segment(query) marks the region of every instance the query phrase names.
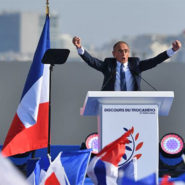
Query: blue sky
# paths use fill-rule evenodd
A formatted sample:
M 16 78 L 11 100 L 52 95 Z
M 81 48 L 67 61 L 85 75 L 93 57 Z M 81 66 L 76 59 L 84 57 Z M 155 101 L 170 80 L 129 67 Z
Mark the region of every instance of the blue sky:
M 114 38 L 118 39 L 125 35 L 136 35 L 148 33 L 173 34 L 174 35 L 181 33 L 185 28 L 185 0 L 49 0 L 50 6 L 50 12 L 55 11 L 59 14 L 60 18 L 60 33 L 66 33 L 72 35 L 77 35 L 82 38 L 83 42 L 98 46 L 109 40 Z M 46 0 L 0 0 L 0 10 L 10 10 L 33 11 L 45 12 L 45 4 Z

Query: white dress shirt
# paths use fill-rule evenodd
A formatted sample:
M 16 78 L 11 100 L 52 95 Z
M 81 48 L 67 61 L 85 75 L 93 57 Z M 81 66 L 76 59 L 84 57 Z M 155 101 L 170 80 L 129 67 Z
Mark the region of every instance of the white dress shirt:
M 132 91 L 134 88 L 134 82 L 133 77 L 128 67 L 128 62 L 127 62 L 123 64 L 123 71 L 125 72 L 125 76 L 126 86 L 127 91 Z M 121 63 L 117 61 L 116 72 L 116 76 L 115 85 L 114 87 L 115 91 L 119 91 L 121 90 L 120 87 L 120 71 Z

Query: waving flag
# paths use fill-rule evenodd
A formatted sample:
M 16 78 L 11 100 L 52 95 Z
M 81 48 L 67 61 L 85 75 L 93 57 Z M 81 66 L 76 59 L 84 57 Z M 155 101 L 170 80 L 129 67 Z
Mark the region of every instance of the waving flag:
M 84 182 L 86 175 L 87 168 L 89 161 L 91 153 L 91 150 L 78 150 L 74 151 L 65 151 L 57 155 L 60 156 L 60 160 L 56 158 L 54 161 L 58 160 L 58 161 L 55 165 L 55 171 L 52 170 L 48 176 L 50 180 L 52 179 L 54 180 L 56 175 L 52 175 L 54 173 L 59 171 L 59 175 L 60 177 L 60 171 L 61 165 L 62 165 L 65 171 L 65 173 L 70 184 L 80 185 L 84 184 Z M 48 157 L 44 157 L 39 160 L 30 160 L 27 164 L 28 180 L 31 184 L 38 185 L 42 182 L 43 178 L 46 182 L 45 174 L 48 173 L 49 166 Z M 61 171 L 61 175 L 64 175 L 65 180 L 65 176 L 63 172 L 64 171 Z M 50 164 L 53 165 L 53 163 Z M 51 174 L 52 176 L 50 177 Z
M 70 185 L 69 181 L 66 175 L 64 168 L 62 164 L 61 157 L 62 151 L 55 159 L 50 165 L 47 171 L 45 176 L 40 184 L 43 185 Z
M 49 65 L 43 64 L 42 65 L 41 60 L 46 50 L 50 48 L 49 25 L 49 16 L 47 15 L 44 27 L 36 50 L 33 60 L 24 88 L 20 102 L 16 113 L 13 120 L 10 128 L 6 137 L 2 151 L 3 155 L 8 156 L 14 155 L 41 148 L 47 147 L 48 139 L 48 131 L 49 99 Z
M 105 185 L 117 185 L 118 171 L 118 164 L 120 161 L 125 152 L 125 144 L 129 143 L 129 141 L 127 138 L 132 132 L 133 134 L 133 129 L 131 129 L 119 138 L 102 149 L 91 161 L 89 165 L 87 173 L 95 185 L 100 185 L 98 184 Z
M 75 151 L 64 151 L 61 156 L 61 160 L 65 170 L 67 176 L 69 180 L 70 184 L 80 185 L 84 184 L 86 174 L 88 165 L 89 163 L 90 156 L 91 154 L 91 150 L 79 150 Z
M 27 168 L 26 170 L 27 172 L 27 178 L 28 176 L 27 180 L 30 184 L 35 185 L 39 185 L 41 181 L 42 181 L 46 174 L 46 172 L 50 165 L 50 158 L 47 156 L 45 156 L 41 158 L 34 158 L 27 161 L 27 166 L 26 164 Z

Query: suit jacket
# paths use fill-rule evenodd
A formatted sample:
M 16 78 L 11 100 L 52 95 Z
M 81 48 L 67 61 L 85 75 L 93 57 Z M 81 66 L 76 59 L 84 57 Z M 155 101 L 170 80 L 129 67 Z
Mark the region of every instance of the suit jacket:
M 84 54 L 79 56 L 90 66 L 103 73 L 104 77 L 102 88 L 103 91 L 114 91 L 114 87 L 116 76 L 116 64 L 117 66 L 116 59 L 114 58 L 107 58 L 103 61 L 93 57 L 85 50 Z M 166 51 L 165 51 L 155 57 L 148 59 L 140 61 L 140 59 L 136 57 L 129 57 L 128 62 L 128 66 L 131 73 L 133 77 L 134 81 L 134 91 L 136 91 L 140 90 L 141 77 L 140 76 L 142 72 L 152 68 L 169 58 Z

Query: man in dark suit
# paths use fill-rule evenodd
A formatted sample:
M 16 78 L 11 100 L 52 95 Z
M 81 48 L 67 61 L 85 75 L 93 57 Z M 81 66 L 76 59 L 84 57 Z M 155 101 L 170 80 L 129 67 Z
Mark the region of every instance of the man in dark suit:
M 103 91 L 136 91 L 140 90 L 141 76 L 140 76 L 142 72 L 152 68 L 161 63 L 170 57 L 178 50 L 181 48 L 181 42 L 177 40 L 172 43 L 172 48 L 159 54 L 156 57 L 140 61 L 139 58 L 135 57 L 130 57 L 130 51 L 129 46 L 126 42 L 122 41 L 117 42 L 113 47 L 113 49 L 112 53 L 114 57 L 115 58 L 107 58 L 103 61 L 93 57 L 81 46 L 81 42 L 79 37 L 74 37 L 72 42 L 76 47 L 81 58 L 90 66 L 103 73 L 104 77 L 102 88 Z

